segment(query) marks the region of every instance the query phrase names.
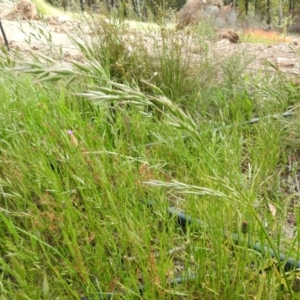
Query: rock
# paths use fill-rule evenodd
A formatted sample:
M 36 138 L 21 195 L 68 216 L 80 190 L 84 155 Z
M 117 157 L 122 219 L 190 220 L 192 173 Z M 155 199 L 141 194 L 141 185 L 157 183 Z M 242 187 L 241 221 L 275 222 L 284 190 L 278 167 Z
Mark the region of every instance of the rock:
M 58 23 L 56 20 L 55 20 L 51 18 L 47 18 L 46 20 L 48 23 L 49 24 L 54 26 L 59 24 Z
M 300 68 L 300 64 L 298 61 L 294 66 L 293 68 L 299 70 Z
M 222 39 L 216 43 L 218 44 L 216 45 L 224 47 L 225 46 L 229 46 L 230 45 L 230 41 L 227 39 Z
M 208 1 L 200 0 L 188 0 L 182 9 L 178 13 L 178 18 L 177 29 L 181 30 L 185 27 L 191 25 L 198 25 L 201 21 L 214 20 L 214 25 L 218 28 L 233 28 L 234 24 L 236 23 L 238 12 L 232 5 L 223 6 L 223 2 L 220 0 L 206 0 Z
M 240 39 L 238 34 L 233 31 L 229 30 L 224 30 L 226 29 L 219 31 L 217 37 L 218 35 L 218 39 L 226 39 L 230 41 L 232 43 L 237 43 L 239 40 Z
M 71 18 L 67 15 L 59 15 L 61 16 L 57 16 L 57 18 L 58 22 L 62 22 L 71 21 Z
M 71 21 L 70 17 L 66 15 L 59 15 L 61 16 L 56 16 L 48 17 L 46 18 L 47 22 L 51 25 L 59 25 L 63 24 L 68 23 Z
M 298 46 L 298 42 L 295 38 L 294 40 L 292 40 L 291 44 L 295 46 Z
M 204 13 L 208 16 L 206 17 L 215 17 L 219 14 L 220 10 L 220 8 L 218 6 L 214 5 L 208 5 L 203 8 Z
M 279 67 L 283 67 L 296 68 L 299 66 L 299 61 L 297 59 L 287 58 L 278 58 L 276 59 L 276 63 Z
M 12 48 L 17 51 L 21 51 L 23 49 L 18 45 L 14 45 L 10 48 Z
M 4 17 L 7 19 L 14 19 L 18 18 L 31 20 L 38 19 L 37 15 L 37 11 L 35 5 L 29 0 L 20 0 L 13 9 L 13 10 Z
M 222 0 L 188 0 L 181 10 L 178 13 L 178 20 L 177 29 L 179 29 L 180 30 L 189 25 L 195 25 L 201 21 L 201 19 L 205 18 L 206 13 L 204 12 L 204 8 L 210 6 L 210 7 L 209 11 L 214 10 L 213 6 L 217 6 L 221 7 L 223 5 Z

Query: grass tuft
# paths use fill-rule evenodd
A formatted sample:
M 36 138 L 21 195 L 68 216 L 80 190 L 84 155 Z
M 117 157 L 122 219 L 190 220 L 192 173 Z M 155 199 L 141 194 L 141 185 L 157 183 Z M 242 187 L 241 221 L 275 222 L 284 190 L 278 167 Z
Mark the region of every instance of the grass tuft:
M 297 101 L 298 85 L 281 76 L 266 74 L 264 78 L 244 74 L 245 67 L 251 59 L 243 53 L 218 61 L 209 55 L 210 49 L 205 38 L 177 33 L 166 27 L 158 27 L 154 30 L 131 28 L 116 18 L 108 21 L 90 20 L 88 26 L 94 34 L 91 39 L 72 40 L 85 56 L 84 62 L 75 62 L 68 68 L 59 67 L 54 59 L 32 54 L 32 62 L 18 60 L 12 69 L 1 63 L 0 108 L 0 221 L 3 229 L 0 233 L 1 294 L 3 299 L 89 299 L 109 294 L 115 298 L 173 299 L 296 299 L 298 271 L 285 269 L 279 253 L 298 258 L 298 230 L 290 225 L 298 222 L 298 110 Z M 181 228 L 167 211 L 170 205 L 206 225 L 201 229 L 194 225 Z M 247 247 L 256 243 L 273 251 L 273 256 Z M 195 65 L 195 48 L 199 53 Z M 288 235 L 288 229 L 296 231 Z

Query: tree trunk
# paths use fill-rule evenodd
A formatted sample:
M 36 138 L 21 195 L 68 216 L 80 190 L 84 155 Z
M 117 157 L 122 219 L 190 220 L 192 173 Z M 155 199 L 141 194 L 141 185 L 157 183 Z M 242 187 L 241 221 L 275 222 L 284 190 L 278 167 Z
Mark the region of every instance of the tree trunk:
M 265 15 L 265 10 L 263 0 L 255 0 L 254 6 L 255 8 L 255 14 L 256 16 L 260 16 L 261 22 L 264 19 Z
M 139 18 L 141 14 L 140 7 L 140 0 L 132 0 L 132 3 L 133 9 L 135 13 Z
M 248 15 L 249 9 L 249 0 L 245 0 L 245 14 Z
M 278 0 L 278 18 L 279 16 L 278 22 L 279 27 L 282 23 L 282 16 L 283 18 L 282 13 L 282 0 Z
M 157 5 L 155 1 L 153 0 L 145 0 L 145 3 L 144 4 L 147 10 L 149 9 L 154 17 L 156 18 L 157 16 Z
M 85 9 L 84 7 L 85 1 L 85 0 L 80 0 L 80 6 L 82 13 Z
M 267 0 L 267 24 L 270 25 L 271 23 L 271 0 Z
M 108 11 L 110 12 L 112 8 L 116 7 L 115 6 L 115 0 L 106 0 L 107 6 Z
M 294 0 L 289 0 L 289 12 L 292 12 L 294 9 Z

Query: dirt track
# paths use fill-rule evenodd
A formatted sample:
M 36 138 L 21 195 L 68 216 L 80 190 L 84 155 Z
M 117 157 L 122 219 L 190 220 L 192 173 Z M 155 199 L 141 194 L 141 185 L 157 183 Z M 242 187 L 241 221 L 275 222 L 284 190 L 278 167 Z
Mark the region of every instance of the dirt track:
M 0 11 L 0 18 L 11 49 L 25 54 L 25 58 L 27 52 L 31 51 L 45 55 L 54 59 L 60 60 L 68 62 L 74 60 L 80 60 L 82 57 L 78 49 L 69 41 L 68 34 L 72 33 L 73 28 L 81 22 L 77 21 L 73 21 L 67 16 L 49 17 L 42 21 L 33 20 L 29 22 L 24 20 L 14 20 L 6 17 L 13 7 L 12 3 L 1 4 Z M 5 44 L 1 34 L 0 43 Z
M 13 4 L 9 2 L 1 3 L 0 12 L 0 17 L 8 39 L 10 48 L 22 53 L 26 56 L 26 52 L 30 50 L 37 53 L 41 53 L 45 55 L 64 62 L 76 61 L 82 59 L 82 55 L 70 41 L 67 34 L 72 32 L 74 27 L 81 25 L 84 26 L 82 22 L 72 20 L 67 16 L 62 16 L 45 18 L 45 21 L 32 21 L 28 22 L 23 20 L 13 20 L 5 17 L 13 9 Z M 285 43 L 275 44 L 268 46 L 261 44 L 242 43 L 236 44 L 231 44 L 225 40 L 214 43 L 210 43 L 210 48 L 214 56 L 222 57 L 232 55 L 237 51 L 242 51 L 250 56 L 254 58 L 252 62 L 249 66 L 249 70 L 255 70 L 259 69 L 265 65 L 265 60 L 276 66 L 281 70 L 289 74 L 300 74 L 300 40 L 289 38 L 289 42 Z M 5 44 L 1 35 L 0 43 Z

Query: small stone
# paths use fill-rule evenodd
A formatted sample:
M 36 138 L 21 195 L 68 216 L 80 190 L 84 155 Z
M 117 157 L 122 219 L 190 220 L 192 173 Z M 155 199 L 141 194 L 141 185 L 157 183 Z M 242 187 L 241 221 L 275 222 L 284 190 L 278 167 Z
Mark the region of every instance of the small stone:
M 229 46 L 230 45 L 230 41 L 227 39 L 221 39 L 221 40 L 217 42 L 217 45 L 225 46 Z
M 295 66 L 298 62 L 298 60 L 297 59 L 285 58 L 278 58 L 277 57 L 276 62 L 279 67 L 287 67 L 294 68 Z
M 71 20 L 69 16 L 65 15 L 61 15 L 57 17 L 57 21 L 61 23 L 63 23 Z
M 222 30 L 218 32 L 218 38 L 221 39 L 226 39 L 230 41 L 232 43 L 236 43 L 238 42 L 240 38 L 238 34 L 233 31 L 229 30 Z
M 298 61 L 294 66 L 293 68 L 298 70 L 299 68 L 300 70 L 300 63 Z

